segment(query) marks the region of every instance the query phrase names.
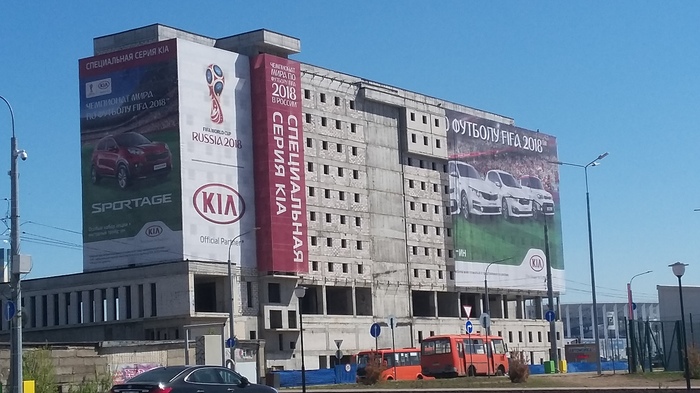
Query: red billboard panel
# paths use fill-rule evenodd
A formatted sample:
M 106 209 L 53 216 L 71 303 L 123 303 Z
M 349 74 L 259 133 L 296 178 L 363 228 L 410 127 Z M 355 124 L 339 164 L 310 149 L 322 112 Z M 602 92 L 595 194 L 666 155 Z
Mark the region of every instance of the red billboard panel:
M 304 144 L 300 82 L 300 66 L 298 62 L 266 54 L 261 54 L 251 59 L 251 88 L 253 120 L 253 139 L 256 211 L 256 221 L 259 228 L 257 236 L 257 251 L 258 269 L 262 272 L 308 272 L 308 256 L 304 159 L 303 148 Z

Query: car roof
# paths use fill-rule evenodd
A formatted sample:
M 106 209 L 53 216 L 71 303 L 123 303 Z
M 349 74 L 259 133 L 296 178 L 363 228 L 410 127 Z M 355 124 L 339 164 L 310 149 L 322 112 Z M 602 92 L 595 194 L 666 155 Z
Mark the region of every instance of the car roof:
M 501 170 L 495 169 L 493 169 L 488 172 L 493 172 L 498 173 L 507 174 L 512 176 L 513 175 L 508 172 Z

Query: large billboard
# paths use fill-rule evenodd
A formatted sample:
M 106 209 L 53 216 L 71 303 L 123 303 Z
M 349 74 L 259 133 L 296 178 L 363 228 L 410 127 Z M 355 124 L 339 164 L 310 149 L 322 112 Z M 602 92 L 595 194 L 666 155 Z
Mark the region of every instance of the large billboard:
M 177 79 L 177 41 L 171 40 L 79 60 L 80 96 L 81 160 L 83 199 L 84 270 L 96 270 L 164 260 L 181 259 L 182 245 L 182 216 L 181 212 L 178 98 Z
M 261 54 L 251 59 L 251 63 L 254 136 L 256 199 L 258 203 L 256 209 L 257 222 L 260 227 L 258 245 L 258 269 L 263 272 L 308 272 L 308 262 L 306 201 L 303 124 L 302 119 L 300 66 L 298 62 L 266 54 Z
M 456 285 L 462 287 L 481 287 L 486 277 L 490 288 L 524 289 L 543 291 L 547 289 L 546 276 L 547 253 L 551 264 L 554 291 L 564 292 L 564 271 L 556 140 L 553 136 L 451 110 L 445 110 L 448 132 L 448 171 L 450 186 L 450 207 L 452 212 Z
M 182 161 L 182 204 L 184 251 L 184 259 L 211 261 L 226 261 L 230 256 L 232 262 L 247 267 L 255 267 L 255 209 L 249 58 L 235 53 L 186 41 L 178 41 L 178 65 L 180 93 L 180 134 Z
M 255 232 L 251 233 L 232 244 L 231 239 L 255 227 L 255 214 L 252 163 L 252 133 L 250 109 L 250 81 L 249 58 L 234 53 L 181 40 L 174 39 L 80 60 L 81 143 L 82 153 L 84 271 L 181 260 L 226 261 L 230 257 L 236 263 L 253 267 L 255 263 Z

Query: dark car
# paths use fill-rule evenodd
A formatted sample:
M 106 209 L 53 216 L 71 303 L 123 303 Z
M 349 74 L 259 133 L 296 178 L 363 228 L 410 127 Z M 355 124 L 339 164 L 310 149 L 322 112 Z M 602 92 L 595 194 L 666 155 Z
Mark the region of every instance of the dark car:
M 130 185 L 133 180 L 153 176 L 165 176 L 172 170 L 172 156 L 167 144 L 163 142 L 153 142 L 139 133 L 133 132 L 126 132 L 118 135 L 104 137 L 97 144 L 92 154 L 91 163 L 91 179 L 93 184 L 98 184 L 102 177 L 115 177 L 120 188 L 124 189 Z
M 114 385 L 109 393 L 230 393 L 234 392 L 243 393 L 277 393 L 276 389 L 268 386 L 249 383 L 247 378 L 227 368 L 219 366 L 172 366 L 155 368 L 138 375 L 123 384 Z

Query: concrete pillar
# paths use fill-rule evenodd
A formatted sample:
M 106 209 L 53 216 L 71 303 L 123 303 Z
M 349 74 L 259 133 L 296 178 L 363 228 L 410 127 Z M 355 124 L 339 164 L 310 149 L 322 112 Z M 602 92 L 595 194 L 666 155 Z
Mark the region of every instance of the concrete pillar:
M 429 292 L 433 294 L 433 316 L 436 317 L 437 317 L 437 292 L 433 291 Z
M 524 314 L 524 303 L 523 296 L 521 295 L 516 295 L 516 319 L 525 319 Z
M 46 306 L 47 308 L 45 326 L 56 326 L 55 321 L 55 315 L 58 311 L 55 306 L 54 301 L 54 296 L 57 294 L 50 294 L 46 296 Z
M 126 299 L 127 295 L 127 287 L 123 286 L 118 287 L 119 294 L 118 292 L 119 304 L 118 320 L 125 320 L 127 316 L 127 303 Z
M 325 283 L 323 284 L 321 288 L 322 301 L 323 315 L 328 315 L 327 312 L 327 304 L 326 287 Z
M 506 297 L 502 294 L 498 296 L 500 309 L 499 312 L 499 317 L 502 318 L 506 318 L 507 312 L 506 301 Z
M 142 299 L 144 310 L 144 317 L 147 318 L 152 316 L 152 308 L 151 297 L 155 294 L 152 294 L 151 288 L 150 284 L 146 283 L 143 286 L 143 299 Z M 241 299 L 238 293 L 236 295 L 236 303 Z M 234 281 L 234 291 L 236 284 Z
M 566 319 L 566 338 L 571 338 L 571 326 L 570 309 L 569 305 L 564 305 L 564 315 Z
M 114 321 L 115 319 L 115 297 L 113 288 L 107 288 L 106 291 L 107 291 L 106 296 L 107 294 L 106 301 L 106 321 Z
M 357 316 L 357 307 L 356 303 L 357 299 L 356 294 L 356 288 L 354 284 L 353 284 L 351 288 L 352 304 L 352 314 L 353 316 Z
M 58 301 L 58 309 L 57 311 L 59 316 L 58 320 L 58 324 L 62 326 L 68 324 L 68 316 L 69 310 L 67 310 L 67 301 L 66 297 L 71 295 L 64 293 L 60 293 Z
M 596 332 L 598 328 L 598 321 L 594 319 L 594 309 L 592 304 L 590 307 L 591 322 L 591 326 L 592 330 L 591 329 L 592 337 L 590 338 L 595 338 Z M 598 345 L 600 345 L 600 343 L 595 343 Z
M 67 322 L 70 326 L 72 324 L 76 324 L 79 322 L 78 307 L 78 292 L 73 291 L 69 293 L 69 304 L 68 309 Z
M 585 336 L 584 332 L 583 311 L 583 305 L 579 303 L 578 308 L 579 329 L 579 339 L 581 343 L 582 341 Z
M 602 308 L 602 315 L 604 319 L 603 320 L 605 321 L 604 326 L 604 332 L 603 336 L 606 342 L 608 342 L 609 336 L 609 332 L 607 324 L 607 305 L 603 303 Z
M 539 297 L 534 298 L 535 306 L 535 319 L 543 319 L 543 311 L 542 298 L 538 296 Z
M 90 300 L 90 292 L 92 291 L 85 290 L 83 291 L 82 292 L 82 323 L 88 323 L 93 322 L 90 318 L 92 307 Z
M 43 295 L 35 295 L 34 298 L 35 327 L 40 327 L 45 326 L 46 321 L 44 319 L 44 311 L 42 301 Z
M 100 322 L 104 321 L 104 301 L 103 296 L 102 289 L 94 289 L 95 307 L 95 322 Z

